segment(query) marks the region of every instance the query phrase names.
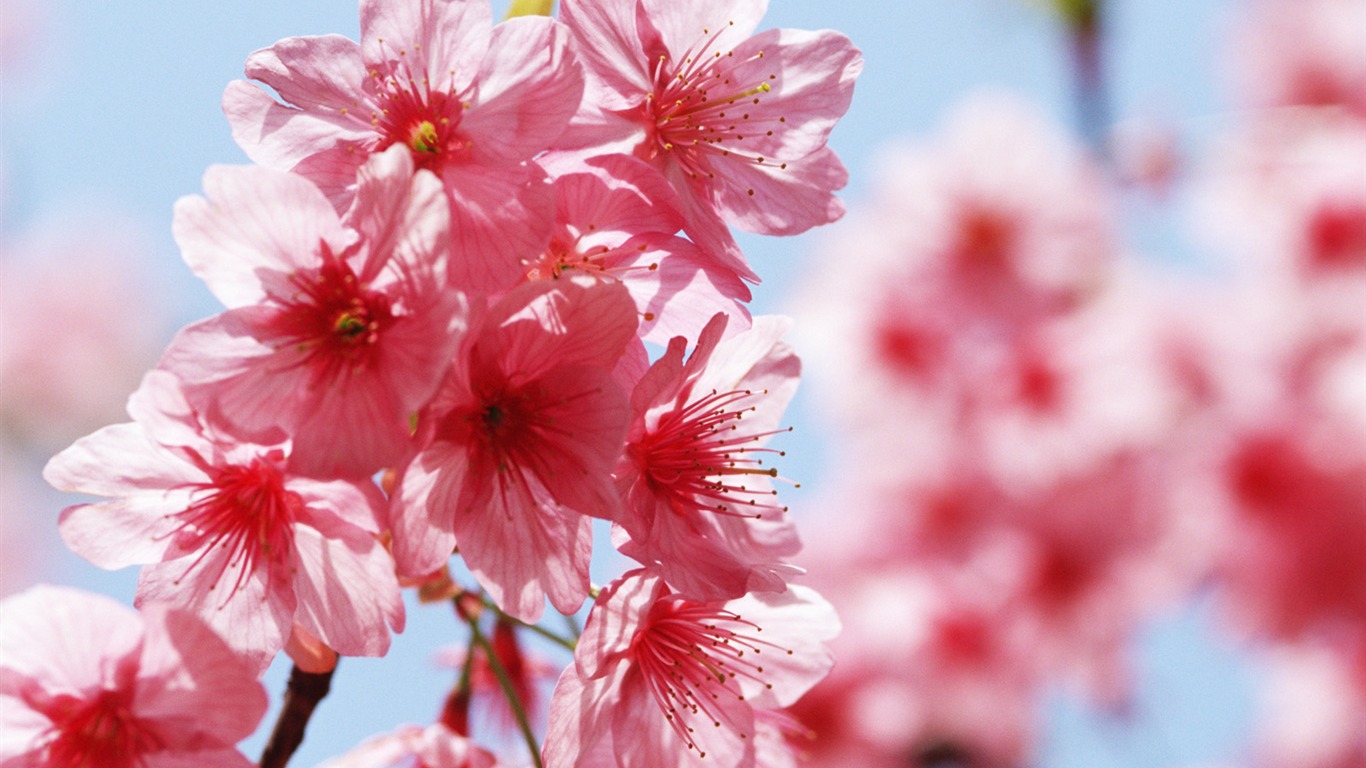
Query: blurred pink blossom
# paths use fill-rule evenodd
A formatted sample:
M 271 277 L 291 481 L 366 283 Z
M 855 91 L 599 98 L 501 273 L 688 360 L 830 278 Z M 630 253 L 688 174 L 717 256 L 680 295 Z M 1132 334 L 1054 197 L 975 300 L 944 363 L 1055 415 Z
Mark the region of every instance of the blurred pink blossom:
M 5 765 L 96 766 L 103 768 L 168 768 L 191 765 L 207 768 L 246 768 L 253 764 L 233 746 L 253 731 L 266 711 L 267 699 L 252 667 L 193 615 L 150 604 L 139 614 L 108 598 L 61 587 L 38 586 L 0 602 L 0 664 L 6 672 L 0 679 L 0 719 L 6 736 L 0 743 L 0 759 Z

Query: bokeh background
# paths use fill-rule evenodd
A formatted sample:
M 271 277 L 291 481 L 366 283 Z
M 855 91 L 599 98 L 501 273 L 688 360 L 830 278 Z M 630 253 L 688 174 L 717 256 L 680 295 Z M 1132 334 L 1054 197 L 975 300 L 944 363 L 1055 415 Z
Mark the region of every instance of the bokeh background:
M 247 162 L 232 141 L 218 102 L 248 53 L 287 36 L 333 32 L 358 37 L 355 3 L 342 0 L 124 1 L 111 2 L 0 0 L 0 285 L 3 289 L 0 494 L 0 588 L 7 595 L 37 581 L 70 584 L 132 602 L 135 572 L 103 573 L 66 551 L 55 533 L 56 514 L 72 500 L 45 488 L 39 475 L 45 458 L 95 427 L 123 419 L 122 402 L 178 327 L 219 310 L 181 261 L 170 233 L 175 199 L 198 191 L 208 164 Z M 1102 61 L 1109 118 L 1104 125 L 1085 125 L 1075 101 L 1076 75 L 1068 28 L 1046 3 L 1011 0 L 773 0 L 763 27 L 835 28 L 850 36 L 867 60 L 850 110 L 830 140 L 852 173 L 844 198 L 854 210 L 869 198 L 888 144 L 931 134 L 962 98 L 986 90 L 1013 94 L 1079 137 L 1121 124 L 1153 156 L 1197 156 L 1238 117 L 1230 92 L 1230 31 L 1246 4 L 1228 0 L 1114 0 L 1106 5 Z M 1265 652 L 1222 631 L 1209 597 L 1199 591 L 1148 620 L 1126 649 L 1134 669 L 1134 694 L 1123 712 L 1100 708 L 1062 685 L 1039 691 L 1040 728 L 1029 764 L 1041 768 L 1134 768 L 1250 765 L 1265 681 Z M 446 607 L 409 604 L 408 628 L 382 660 L 345 659 L 294 763 L 311 766 L 399 723 L 430 722 L 457 673 L 436 663 L 440 651 L 462 639 L 458 621 Z M 802 523 L 842 511 L 828 507 L 839 482 L 822 402 L 803 392 L 794 405 L 783 473 L 802 482 L 784 495 Z M 754 291 L 756 313 L 783 312 L 810 324 L 797 297 L 816 258 L 830 259 L 839 231 L 783 239 L 742 236 L 741 244 L 765 282 Z M 1180 182 L 1160 193 L 1140 190 L 1118 198 L 1125 249 L 1154 262 L 1180 264 L 1196 260 Z M 288 667 L 277 662 L 264 680 L 277 705 Z M 604 557 L 594 581 L 609 581 L 617 564 Z M 257 755 L 269 726 L 265 726 L 243 749 Z M 859 259 L 853 250 L 832 258 Z

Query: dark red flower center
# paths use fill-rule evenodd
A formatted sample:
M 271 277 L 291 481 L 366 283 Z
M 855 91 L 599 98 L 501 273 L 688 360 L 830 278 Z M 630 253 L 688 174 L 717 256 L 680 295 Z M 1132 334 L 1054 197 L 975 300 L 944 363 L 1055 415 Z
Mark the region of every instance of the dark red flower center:
M 66 768 L 137 768 L 142 765 L 144 756 L 164 748 L 160 738 L 132 714 L 129 693 L 121 691 L 103 690 L 90 700 L 69 699 L 61 702 L 48 714 L 53 723 L 44 752 L 47 760 L 42 764 Z
M 1307 232 L 1313 265 L 1322 268 L 1366 268 L 1366 206 L 1349 204 L 1324 204 L 1309 219 Z

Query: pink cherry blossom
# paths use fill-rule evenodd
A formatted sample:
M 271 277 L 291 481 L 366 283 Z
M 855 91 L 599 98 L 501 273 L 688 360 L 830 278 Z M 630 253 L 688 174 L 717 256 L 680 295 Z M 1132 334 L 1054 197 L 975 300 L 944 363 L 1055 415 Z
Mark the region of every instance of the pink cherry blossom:
M 770 480 L 777 470 L 764 465 L 764 457 L 781 454 L 763 446 L 776 431 L 784 409 L 796 389 L 801 364 L 789 347 L 779 339 L 791 323 L 778 317 L 759 317 L 751 330 L 721 341 L 727 317 L 718 314 L 704 329 L 691 356 L 684 360 L 685 338 L 677 337 L 641 380 L 632 396 L 632 420 L 624 459 L 618 467 L 618 486 L 626 503 L 616 521 L 630 538 L 618 545 L 622 553 L 655 567 L 674 590 L 697 600 L 721 600 L 739 597 L 750 591 L 783 591 L 787 579 L 801 571 L 785 561 L 800 549 L 794 527 L 777 501 Z
M 1245 98 L 1257 106 L 1302 105 L 1342 105 L 1366 115 L 1366 46 L 1361 45 L 1361 30 L 1366 27 L 1366 7 L 1355 0 L 1255 0 L 1241 17 L 1229 58 L 1233 78 Z
M 1008 618 L 1012 593 L 996 574 L 919 567 L 909 562 L 868 566 L 856 552 L 839 553 L 827 546 L 816 546 L 811 558 L 814 581 L 823 590 L 840 596 L 840 610 L 846 629 L 832 645 L 837 661 L 835 669 L 796 704 L 793 712 L 814 737 L 804 743 L 812 765 L 856 765 L 871 768 L 897 768 L 909 764 L 945 762 L 996 768 L 1023 764 L 1032 749 L 1037 721 L 1032 707 L 1042 671 L 1025 636 Z
M 424 728 L 416 726 L 401 726 L 393 732 L 371 738 L 345 754 L 321 764 L 320 768 L 480 768 L 497 768 L 498 762 L 492 754 L 476 746 L 468 739 L 451 731 L 444 725 L 434 724 Z
M 755 710 L 788 707 L 829 671 L 833 660 L 824 645 L 839 632 L 839 622 L 829 604 L 807 587 L 793 586 L 783 593 L 754 593 L 733 601 L 692 601 L 677 594 L 649 570 L 630 571 L 600 593 L 575 654 L 575 664 L 564 671 L 552 697 L 550 725 L 543 753 L 548 768 L 603 766 L 686 766 L 705 758 L 707 763 L 745 768 L 755 765 Z
M 1332 324 L 1355 322 L 1366 293 L 1366 120 L 1331 110 L 1302 110 L 1272 114 L 1256 121 L 1219 144 L 1211 162 L 1202 168 L 1197 195 L 1202 233 L 1232 268 L 1260 287 L 1248 290 L 1308 292 L 1317 322 Z
M 1073 141 L 1032 107 L 999 95 L 981 94 L 957 106 L 933 137 L 888 151 L 878 164 L 882 171 L 872 203 L 834 230 L 829 244 L 815 260 L 800 305 L 816 322 L 802 324 L 800 345 L 816 358 L 814 387 L 826 389 L 825 409 L 838 427 L 857 434 L 886 435 L 923 466 L 935 464 L 941 442 L 953 439 L 970 393 L 1027 380 L 1030 336 L 1086 335 L 1080 319 L 1064 320 L 1056 331 L 1039 329 L 1041 323 L 1060 322 L 1107 288 L 1117 253 L 1101 176 Z M 1107 354 L 1103 335 L 1094 334 L 1087 348 L 1074 351 L 1043 340 L 1049 354 L 1086 356 L 1064 364 L 1085 378 L 1085 367 L 1098 359 L 1109 363 L 1096 382 L 1122 371 L 1125 362 Z M 1107 322 L 1142 342 L 1143 318 L 1110 317 Z M 1125 284 L 1113 292 L 1113 301 L 1131 304 Z M 1132 366 L 1141 372 L 1149 357 L 1142 354 Z M 1145 402 L 1139 413 L 1154 411 Z
M 253 764 L 233 746 L 252 732 L 266 711 L 267 698 L 250 663 L 234 654 L 225 643 L 194 616 L 153 603 L 138 614 L 108 598 L 64 587 L 38 586 L 0 602 L 0 666 L 5 670 L 0 679 L 0 763 L 9 766 L 88 766 L 100 768 L 173 768 L 190 765 L 208 768 L 246 768 Z
M 408 153 L 398 150 L 379 155 L 361 169 L 357 202 L 343 222 L 320 192 L 304 178 L 256 167 L 214 167 L 204 177 L 208 198 L 183 198 L 176 207 L 175 233 L 188 263 L 229 308 L 227 312 L 189 326 L 176 337 L 160 363 L 183 381 L 186 395 L 209 420 L 225 424 L 248 440 L 274 442 L 284 433 L 293 440 L 292 468 L 320 476 L 364 477 L 401 461 L 408 447 L 411 417 L 436 389 L 463 326 L 463 297 L 446 290 L 439 245 L 446 236 L 446 212 L 436 180 L 424 171 L 415 174 Z
M 530 279 L 556 278 L 569 271 L 622 281 L 631 293 L 641 317 L 640 337 L 663 345 L 674 335 L 695 336 L 717 311 L 734 317 L 735 330 L 747 324 L 750 316 L 742 303 L 751 297 L 741 274 L 707 255 L 693 243 L 675 235 L 685 225 L 677 195 L 658 172 L 640 160 L 624 155 L 607 155 L 583 161 L 563 161 L 552 166 L 557 203 L 555 231 L 548 247 L 529 272 Z
M 838 219 L 845 209 L 832 193 L 844 186 L 848 173 L 826 144 L 831 129 L 849 106 L 855 81 L 864 62 L 847 37 L 832 31 L 771 30 L 753 34 L 766 8 L 766 0 L 566 0 L 560 14 L 580 45 L 589 78 L 584 109 L 562 143 L 566 148 L 629 151 L 654 164 L 668 177 L 684 202 L 690 236 L 704 248 L 729 257 L 735 270 L 747 270 L 724 221 L 756 233 L 788 235 Z
M 1288 423 L 1277 429 L 1248 433 L 1240 438 L 1226 464 L 1225 487 L 1235 510 L 1218 571 L 1228 586 L 1234 610 L 1243 624 L 1284 637 L 1298 638 L 1346 625 L 1366 635 L 1366 552 L 1360 544 L 1366 534 L 1366 454 L 1360 440 L 1333 429 L 1323 437 L 1338 432 L 1338 449 L 1319 444 L 1307 424 Z
M 584 80 L 563 26 L 547 17 L 519 17 L 494 26 L 488 0 L 363 0 L 360 5 L 361 43 L 336 35 L 288 38 L 249 56 L 245 74 L 277 92 L 284 104 L 244 80 L 230 84 L 222 101 L 236 140 L 255 163 L 303 174 L 318 183 L 341 208 L 352 198 L 358 169 L 369 156 L 396 145 L 406 147 L 417 165 L 439 175 L 451 208 L 452 226 L 461 235 L 452 241 L 454 265 L 451 277 L 462 289 L 485 291 L 508 287 L 523 273 L 522 255 L 540 252 L 548 236 L 552 210 L 542 171 L 530 160 L 558 137 L 578 107 Z
M 444 565 L 457 545 L 467 566 L 502 609 L 525 622 L 540 618 L 546 595 L 560 612 L 573 613 L 587 596 L 591 533 L 588 515 L 612 517 L 619 502 L 609 474 L 620 453 L 627 417 L 625 397 L 612 372 L 636 332 L 636 311 L 624 286 L 584 277 L 530 282 L 502 297 L 468 335 L 449 376 L 419 419 L 418 451 L 399 478 L 393 501 L 394 554 L 404 575 L 423 576 Z
M 110 426 L 78 441 L 49 461 L 43 476 L 57 489 L 113 497 L 110 501 L 75 505 L 63 510 L 59 525 L 64 540 L 75 552 L 107 570 L 143 564 L 136 604 L 163 602 L 194 611 L 262 671 L 285 644 L 296 622 L 309 634 L 343 655 L 384 655 L 389 645 L 389 629 L 401 630 L 405 619 L 392 559 L 377 540 L 384 500 L 370 480 L 321 482 L 299 476 L 288 463 L 288 447 L 240 443 L 213 430 L 185 400 L 173 375 L 153 370 L 128 405 L 135 422 Z

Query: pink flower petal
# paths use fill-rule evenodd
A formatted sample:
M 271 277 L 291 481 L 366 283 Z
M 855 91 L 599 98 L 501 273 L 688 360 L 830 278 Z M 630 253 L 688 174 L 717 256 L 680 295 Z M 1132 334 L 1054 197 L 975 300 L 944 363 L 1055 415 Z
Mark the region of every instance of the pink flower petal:
M 675 59 L 679 60 L 700 48 L 703 41 L 714 41 L 711 47 L 726 50 L 733 49 L 753 33 L 767 9 L 768 0 L 642 0 L 643 11 L 660 35 L 664 44 Z
M 266 669 L 288 635 L 296 603 L 292 590 L 283 584 L 278 574 L 268 578 L 264 568 L 240 575 L 240 569 L 226 565 L 228 553 L 220 549 L 206 554 L 201 560 L 195 555 L 145 567 L 140 574 L 135 605 L 139 607 L 156 603 L 172 604 L 190 611 L 208 623 L 211 629 L 226 640 L 237 653 L 247 660 L 258 675 Z
M 187 263 L 225 305 L 235 307 L 257 304 L 268 296 L 292 295 L 294 288 L 288 281 L 291 274 L 324 243 L 340 254 L 355 238 L 343 229 L 331 204 L 315 185 L 302 177 L 258 167 L 212 166 L 205 172 L 204 185 L 207 198 L 187 197 L 177 201 L 173 231 Z
M 549 495 L 518 483 L 511 483 L 506 487 L 496 489 L 485 508 L 457 510 L 455 521 L 456 538 L 467 566 L 503 610 L 519 620 L 533 623 L 541 619 L 547 595 L 557 610 L 567 614 L 576 612 L 588 594 L 592 536 L 590 519 L 538 499 Z
M 717 201 L 722 214 L 737 226 L 747 231 L 771 235 L 792 235 L 839 219 L 845 211 L 844 204 L 832 193 L 844 187 L 848 179 L 848 172 L 832 150 L 824 148 L 799 160 L 790 161 L 787 168 L 747 163 L 714 164 L 715 173 L 727 183 L 717 186 Z
M 148 605 L 142 608 L 148 631 L 141 657 L 137 702 L 140 717 L 156 722 L 163 733 L 175 735 L 170 745 L 189 751 L 206 739 L 222 744 L 233 744 L 250 735 L 264 716 L 268 702 L 265 692 L 256 678 L 256 670 L 238 656 L 199 619 L 184 611 L 173 611 L 162 605 Z
M 59 519 L 59 530 L 63 540 L 71 550 L 98 567 L 110 570 L 159 562 L 164 558 L 179 524 L 167 517 L 186 508 L 190 498 L 188 492 L 172 492 L 158 498 L 139 495 L 102 503 L 75 505 L 64 509 Z M 117 493 L 128 493 L 133 489 L 125 488 Z
M 508 20 L 494 27 L 488 53 L 480 67 L 481 76 L 474 100 L 460 125 L 474 142 L 470 150 L 477 163 L 491 166 L 514 164 L 531 157 L 550 146 L 563 131 L 578 108 L 583 89 L 583 75 L 569 42 L 569 31 L 561 24 L 546 17 L 528 16 Z
M 472 164 L 451 165 L 442 173 L 452 213 L 451 229 L 456 235 L 452 244 L 450 279 L 452 286 L 471 293 L 493 293 L 507 289 L 523 277 L 526 270 L 525 260 L 540 252 L 548 241 L 553 220 L 553 194 L 539 167 L 529 163 L 524 166 L 491 168 Z
M 369 127 L 369 115 L 357 108 L 363 96 L 359 86 L 367 80 L 367 71 L 361 59 L 360 45 L 341 35 L 289 37 L 251 54 L 244 65 L 247 79 L 259 81 L 274 90 L 286 104 L 331 121 L 341 130 L 364 131 Z
M 392 499 L 391 524 L 393 531 L 393 552 L 400 574 L 410 577 L 425 576 L 448 562 L 455 547 L 454 519 L 461 492 L 466 480 L 468 455 L 463 446 L 453 447 L 448 444 L 438 443 L 425 450 L 409 464 L 400 477 L 397 491 Z
M 638 107 L 642 95 L 651 89 L 650 75 L 641 57 L 636 53 L 641 44 L 637 25 L 637 0 L 563 0 L 560 11 L 560 19 L 572 29 L 578 43 L 578 50 L 594 80 L 606 87 L 595 88 L 591 99 L 584 103 L 604 110 L 624 110 Z
M 343 656 L 383 656 L 390 646 L 389 627 L 401 632 L 404 622 L 404 612 L 392 559 L 375 538 L 358 531 L 347 537 L 330 536 L 325 538 L 312 528 L 299 526 L 294 539 L 300 571 L 295 583 L 298 605 L 296 620 L 306 629 Z
M 194 482 L 205 478 L 202 472 L 178 460 L 176 455 L 153 442 L 140 425 L 129 423 L 109 426 L 81 439 L 49 460 L 43 472 L 44 480 L 59 490 L 106 496 L 117 496 L 136 490 L 164 491 L 181 482 Z
M 362 0 L 360 7 L 363 60 L 371 67 L 380 66 L 412 72 L 419 76 L 454 72 L 454 92 L 462 92 L 478 70 L 488 48 L 490 31 L 493 26 L 492 9 L 488 3 L 452 0 Z
M 364 159 L 363 151 L 375 142 L 373 129 L 366 125 L 364 129 L 348 124 L 339 125 L 337 121 L 326 116 L 321 117 L 280 103 L 258 87 L 244 80 L 229 82 L 222 97 L 222 108 L 231 126 L 233 139 L 252 161 L 266 167 L 278 170 L 301 170 L 311 158 L 322 152 L 335 151 L 331 158 L 333 164 L 349 168 L 339 186 L 344 188 L 354 181 L 354 171 Z M 320 181 L 317 173 L 306 174 L 315 181 Z

